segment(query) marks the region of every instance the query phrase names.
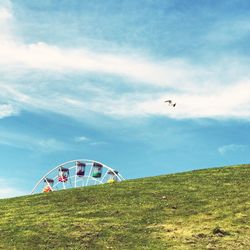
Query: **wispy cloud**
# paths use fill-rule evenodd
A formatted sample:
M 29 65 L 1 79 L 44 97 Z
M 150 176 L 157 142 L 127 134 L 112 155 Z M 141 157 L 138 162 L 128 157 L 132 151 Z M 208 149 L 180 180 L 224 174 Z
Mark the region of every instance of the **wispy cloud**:
M 192 85 L 187 76 L 195 74 L 197 75 L 190 66 L 182 61 L 173 59 L 160 62 L 156 62 L 154 61 L 139 55 L 134 55 L 104 54 L 97 53 L 83 49 L 69 49 L 61 48 L 40 42 L 35 44 L 19 44 L 12 41 L 0 42 L 0 65 L 7 67 L 11 67 L 15 70 L 22 68 L 60 72 L 84 72 L 101 73 L 121 76 L 138 83 L 160 86 L 186 89 Z
M 25 191 L 19 188 L 15 187 L 15 182 L 12 180 L 1 178 L 0 179 L 0 198 L 7 198 L 20 196 L 28 194 Z
M 48 152 L 61 150 L 65 150 L 67 147 L 64 143 L 53 138 L 50 138 L 46 139 L 39 139 L 33 143 L 36 145 L 37 145 L 38 150 L 42 150 Z
M 230 86 L 221 86 L 215 87 L 213 91 L 209 89 L 202 93 L 187 93 L 189 92 L 179 94 L 173 93 L 169 95 L 165 94 L 165 99 L 170 96 L 178 103 L 175 109 L 164 104 L 164 98 L 160 98 L 156 101 L 150 101 L 139 104 L 139 109 L 146 113 L 153 114 L 167 115 L 171 117 L 178 118 L 194 118 L 198 117 L 225 118 L 243 118 L 250 119 L 250 81 L 242 81 L 234 84 Z
M 83 143 L 87 146 L 98 146 L 107 145 L 108 143 L 109 142 L 101 141 L 96 141 L 88 138 L 84 136 L 78 136 L 80 137 L 76 137 L 75 136 L 74 141 L 78 143 Z
M 126 55 L 118 53 L 111 54 L 105 53 L 97 53 L 84 48 L 76 49 L 69 49 L 47 44 L 43 42 L 28 44 L 23 43 L 13 32 L 10 27 L 7 31 L 5 27 L 7 22 L 12 16 L 11 9 L 3 8 L 0 11 L 1 18 L 0 22 L 4 25 L 0 25 L 0 31 L 4 31 L 5 37 L 1 37 L 0 44 L 0 65 L 6 68 L 18 69 L 23 68 L 54 71 L 59 72 L 66 72 L 79 71 L 94 72 L 117 75 L 127 78 L 134 81 L 161 86 L 172 86 L 172 82 L 175 81 L 175 88 L 179 87 L 183 88 L 188 87 L 191 83 L 184 77 L 193 73 L 189 65 L 180 60 L 174 59 L 157 62 L 141 55 L 134 54 Z
M 222 155 L 229 154 L 227 153 L 242 152 L 244 151 L 249 148 L 248 147 L 247 145 L 233 144 L 227 144 L 229 145 L 224 145 L 218 148 L 218 152 Z
M 18 109 L 14 108 L 13 105 L 9 104 L 0 104 L 0 119 L 3 118 L 10 116 L 17 115 L 18 113 Z
M 87 137 L 83 136 L 77 136 L 79 137 L 75 137 L 74 140 L 76 142 L 85 142 L 89 140 Z
M 3 37 L 0 41 L 0 65 L 17 69 L 23 68 L 45 70 L 60 72 L 84 71 L 89 72 L 110 74 L 124 77 L 134 82 L 156 86 L 168 87 L 176 89 L 187 89 L 193 86 L 192 78 L 199 77 L 200 74 L 207 74 L 207 71 L 197 67 L 196 68 L 182 60 L 177 58 L 169 58 L 165 60 L 158 61 L 144 55 L 136 54 L 123 54 L 119 52 L 113 53 L 104 53 L 87 50 L 86 48 L 73 49 L 65 48 L 61 48 L 55 45 L 51 45 L 41 42 L 30 44 L 26 44 L 9 29 L 9 32 L 4 32 L 9 34 L 8 39 Z M 11 9 L 3 8 L 4 15 L 12 17 Z M 5 21 L 9 19 L 7 17 Z
M 14 147 L 31 150 L 31 151 L 40 152 L 44 152 L 49 153 L 49 152 L 65 150 L 69 150 L 70 146 L 69 148 L 65 143 L 58 140 L 54 138 L 43 138 L 35 137 L 31 135 L 18 133 L 14 133 L 12 132 L 1 130 L 0 133 L 0 144 L 7 145 Z
M 227 59 L 219 60 L 211 65 L 199 66 L 183 59 L 169 58 L 157 60 L 141 54 L 123 54 L 118 52 L 110 53 L 91 51 L 84 48 L 73 49 L 61 47 L 40 42 L 31 44 L 24 43 L 9 29 L 7 33 L 5 25 L 0 25 L 0 32 L 4 29 L 6 36 L 0 38 L 0 60 L 1 70 L 8 75 L 10 70 L 17 72 L 27 71 L 31 72 L 38 71 L 43 73 L 50 72 L 56 74 L 65 72 L 72 75 L 87 72 L 93 75 L 98 74 L 113 76 L 113 84 L 119 88 L 103 88 L 99 86 L 99 90 L 95 91 L 97 87 L 92 82 L 84 83 L 84 87 L 79 87 L 81 83 L 72 83 L 66 87 L 65 84 L 52 85 L 42 81 L 38 83 L 31 80 L 27 85 L 22 83 L 22 72 L 10 82 L 0 81 L 0 95 L 6 103 L 13 103 L 21 110 L 44 110 L 54 112 L 81 119 L 89 112 L 100 113 L 117 118 L 124 117 L 147 116 L 158 115 L 171 117 L 176 119 L 209 117 L 218 119 L 223 118 L 238 118 L 249 119 L 250 115 L 250 77 L 247 66 L 250 62 L 248 59 L 230 58 L 230 63 Z M 0 23 L 9 24 L 10 19 L 14 19 L 10 8 L 0 8 Z M 119 90 L 120 83 L 114 82 L 119 78 L 132 88 L 127 94 Z M 173 110 L 164 104 L 165 98 L 177 101 L 177 105 Z M 84 95 L 83 89 L 93 90 L 93 95 Z M 25 82 L 29 81 L 26 74 Z M 9 110 L 9 115 L 14 113 Z M 1 115 L 4 117 L 4 110 Z
M 228 44 L 236 41 L 236 42 L 247 36 L 249 34 L 250 28 L 249 20 L 247 17 L 247 19 L 243 17 L 242 19 L 236 18 L 238 19 L 225 20 L 220 22 L 216 22 L 212 28 L 205 37 L 209 40 L 207 41 L 214 43 L 218 45 L 228 45 Z
M 90 142 L 89 145 L 92 146 L 98 146 L 107 145 L 110 143 L 103 141 L 97 141 L 93 142 Z
M 13 39 L 12 30 L 12 25 L 13 17 L 11 5 L 10 1 L 1 1 L 0 4 L 0 41 L 5 43 L 8 41 Z
M 0 8 L 0 20 L 2 23 L 5 22 L 11 18 L 12 18 L 12 16 L 10 12 L 7 8 Z

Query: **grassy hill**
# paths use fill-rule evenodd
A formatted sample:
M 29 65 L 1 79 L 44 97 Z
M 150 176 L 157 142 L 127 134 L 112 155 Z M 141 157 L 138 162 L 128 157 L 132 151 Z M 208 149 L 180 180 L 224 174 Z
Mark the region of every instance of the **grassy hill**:
M 250 249 L 250 164 L 231 167 L 202 170 L 156 177 L 125 181 L 121 183 L 74 189 L 30 196 L 0 200 L 0 249 L 200 249 Z

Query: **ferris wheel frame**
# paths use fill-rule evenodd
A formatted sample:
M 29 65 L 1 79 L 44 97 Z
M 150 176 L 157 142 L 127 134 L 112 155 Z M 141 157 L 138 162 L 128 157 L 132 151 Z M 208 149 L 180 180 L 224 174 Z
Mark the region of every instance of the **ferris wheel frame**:
M 100 162 L 94 160 L 86 159 L 78 159 L 74 160 L 71 160 L 58 165 L 47 172 L 35 185 L 30 194 L 38 193 L 42 193 L 40 192 L 35 192 L 42 183 L 46 183 L 48 187 L 49 187 L 51 191 L 56 191 L 60 183 L 62 186 L 61 190 L 62 189 L 74 188 L 78 187 L 89 186 L 91 185 L 89 183 L 91 179 L 96 184 L 91 184 L 93 185 L 102 184 L 106 183 L 104 181 L 108 174 L 112 172 L 112 175 L 116 177 L 117 181 L 122 181 L 126 179 L 117 171 Z M 73 175 L 68 176 L 67 182 L 68 180 L 71 186 L 67 188 L 65 182 L 60 182 L 58 179 L 58 174 L 57 174 L 51 179 L 49 180 L 58 181 L 53 185 L 51 185 L 48 180 L 50 179 L 48 178 L 53 172 L 57 170 L 59 171 L 63 169 L 65 165 L 68 165 L 72 163 L 74 163 L 75 164 L 67 168 L 71 173 L 75 168 L 74 175 Z M 77 162 L 83 163 L 87 165 L 84 166 L 90 166 L 90 168 L 87 175 L 85 176 L 86 175 L 79 177 L 77 174 Z M 103 167 L 101 168 L 106 170 L 102 177 L 98 178 L 94 178 L 94 177 L 90 175 L 93 173 L 94 164 L 98 164 Z M 77 186 L 78 181 L 79 182 L 83 182 L 81 186 Z M 86 179 L 85 183 L 84 179 Z M 73 178 L 73 183 L 72 181 Z

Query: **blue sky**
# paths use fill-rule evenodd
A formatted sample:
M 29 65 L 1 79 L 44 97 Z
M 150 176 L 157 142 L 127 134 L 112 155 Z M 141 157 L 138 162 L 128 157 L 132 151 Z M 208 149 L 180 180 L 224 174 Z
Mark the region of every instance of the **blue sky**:
M 0 0 L 0 197 L 9 197 L 29 193 L 38 179 L 51 168 L 65 161 L 81 158 L 94 159 L 120 171 L 125 178 L 129 179 L 184 171 L 195 169 L 244 163 L 249 163 L 250 159 L 249 131 L 250 127 L 250 48 L 250 1 L 225 0 L 217 1 L 146 0 L 104 1 L 64 1 Z M 167 99 L 172 99 L 178 103 L 174 109 L 163 102 Z

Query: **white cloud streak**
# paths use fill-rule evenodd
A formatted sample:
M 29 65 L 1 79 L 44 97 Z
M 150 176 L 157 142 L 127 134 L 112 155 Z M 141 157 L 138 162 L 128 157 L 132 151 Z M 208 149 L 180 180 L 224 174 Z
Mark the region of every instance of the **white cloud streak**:
M 27 135 L 19 133 L 9 132 L 2 129 L 0 132 L 0 144 L 7 145 L 18 148 L 27 149 L 34 152 L 51 153 L 49 152 L 64 150 L 69 150 L 70 148 L 68 145 L 54 138 L 41 138 Z
M 98 54 L 82 49 L 75 50 L 71 49 L 65 49 L 39 42 L 40 43 L 27 45 L 23 44 L 18 44 L 12 41 L 0 42 L 0 65 L 7 67 L 11 67 L 16 70 L 18 68 L 26 68 L 40 70 L 45 70 L 54 71 L 59 73 L 64 72 L 85 72 L 100 73 L 121 76 L 133 81 L 137 81 L 138 83 L 166 87 L 173 87 L 179 89 L 185 89 L 190 88 L 193 84 L 188 80 L 187 76 L 194 74 L 193 69 L 183 62 L 178 60 L 170 60 L 158 63 L 152 61 L 143 57 L 134 55 L 129 56 L 108 54 Z
M 1 178 L 0 179 L 0 196 L 1 200 L 3 198 L 17 197 L 18 196 L 26 195 L 27 193 L 19 188 L 15 187 L 15 182 L 12 180 Z
M 248 147 L 247 145 L 233 144 L 227 144 L 229 145 L 224 145 L 218 148 L 218 152 L 222 155 L 229 154 L 227 153 L 240 152 L 245 151 Z
M 12 18 L 12 16 L 10 12 L 5 8 L 1 8 L 0 11 L 0 20 L 2 23 L 7 21 L 8 20 Z
M 250 80 L 248 81 L 243 81 L 230 86 L 225 87 L 223 86 L 215 88 L 214 91 L 207 91 L 207 93 L 200 93 L 195 94 L 191 93 L 185 93 L 177 94 L 173 93 L 169 95 L 177 102 L 177 106 L 174 108 L 164 105 L 164 100 L 168 97 L 166 92 L 166 98 L 162 98 L 157 101 L 152 101 L 146 102 L 139 104 L 139 108 L 142 112 L 146 113 L 153 114 L 167 115 L 174 118 L 200 118 L 204 117 L 221 118 L 243 118 L 250 119 Z
M 11 116 L 16 115 L 18 114 L 18 110 L 13 107 L 13 105 L 9 104 L 0 104 L 0 119 Z
M 212 66 L 201 67 L 181 60 L 169 59 L 162 61 L 152 60 L 144 56 L 98 53 L 84 49 L 70 49 L 54 46 L 41 42 L 30 44 L 24 44 L 9 31 L 6 36 L 0 37 L 0 66 L 7 71 L 37 70 L 43 72 L 48 71 L 57 73 L 67 72 L 71 74 L 82 72 L 88 72 L 122 77 L 128 84 L 141 86 L 141 91 L 126 93 L 109 92 L 104 89 L 96 92 L 92 99 L 84 100 L 80 92 L 75 86 L 71 87 L 71 94 L 64 90 L 63 84 L 53 91 L 58 91 L 56 98 L 48 85 L 42 83 L 38 85 L 30 83 L 32 91 L 23 84 L 0 82 L 0 96 L 8 103 L 15 103 L 20 109 L 37 110 L 43 110 L 55 112 L 81 119 L 88 112 L 95 112 L 114 117 L 125 117 L 158 115 L 167 116 L 178 119 L 207 117 L 212 118 L 237 118 L 250 119 L 250 79 L 249 74 L 242 65 L 249 64 L 249 61 L 240 62 L 237 58 L 225 66 L 225 62 L 218 61 Z M 2 8 L 0 12 L 0 23 L 9 25 L 9 20 L 14 18 L 10 9 Z M 177 106 L 173 109 L 164 104 L 164 100 L 170 98 L 177 102 Z M 152 87 L 152 93 L 145 92 L 143 86 Z M 2 117 L 8 116 L 8 111 L 2 111 Z M 9 116 L 14 113 L 9 110 Z M 0 25 L 0 32 L 4 26 Z M 94 88 L 90 83 L 89 88 Z
M 87 137 L 83 136 L 78 136 L 80 137 L 75 137 L 74 140 L 76 142 L 85 142 L 89 140 Z
M 10 31 L 4 33 L 9 35 L 0 39 L 0 63 L 3 67 L 16 69 L 24 68 L 62 72 L 83 71 L 97 73 L 102 73 L 121 76 L 136 82 L 155 86 L 172 87 L 176 89 L 182 89 L 191 87 L 193 85 L 188 76 L 197 75 L 197 69 L 192 68 L 189 64 L 177 59 L 169 59 L 164 61 L 158 62 L 155 61 L 140 55 L 132 54 L 129 55 L 119 54 L 96 53 L 83 48 L 79 49 L 66 49 L 40 42 L 32 44 L 24 44 Z M 1 10 L 4 14 L 4 16 L 12 17 L 11 10 L 5 8 Z

